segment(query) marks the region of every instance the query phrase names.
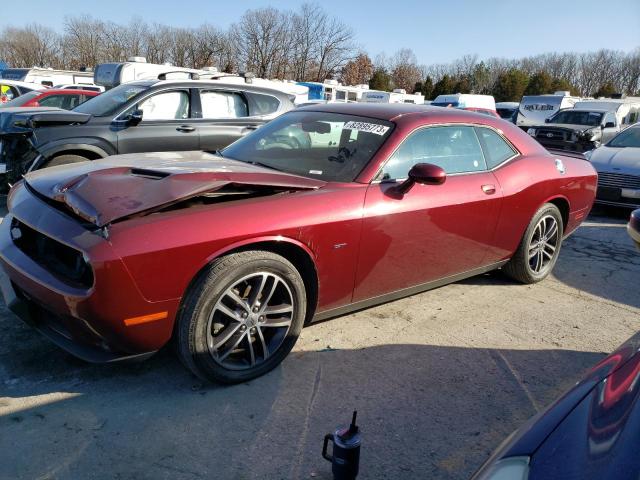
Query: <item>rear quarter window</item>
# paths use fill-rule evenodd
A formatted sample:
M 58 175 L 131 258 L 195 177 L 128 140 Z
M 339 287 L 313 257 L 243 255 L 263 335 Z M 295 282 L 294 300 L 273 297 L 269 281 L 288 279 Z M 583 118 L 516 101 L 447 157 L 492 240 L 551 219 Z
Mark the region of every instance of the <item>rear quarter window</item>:
M 485 159 L 487 163 L 488 168 L 491 169 L 499 165 L 508 159 L 512 157 L 517 153 L 505 139 L 492 129 L 478 127 L 476 130 L 481 141 L 485 155 Z
M 251 115 L 268 115 L 274 113 L 279 109 L 280 103 L 279 99 L 271 95 L 252 93 L 251 96 L 253 103 Z

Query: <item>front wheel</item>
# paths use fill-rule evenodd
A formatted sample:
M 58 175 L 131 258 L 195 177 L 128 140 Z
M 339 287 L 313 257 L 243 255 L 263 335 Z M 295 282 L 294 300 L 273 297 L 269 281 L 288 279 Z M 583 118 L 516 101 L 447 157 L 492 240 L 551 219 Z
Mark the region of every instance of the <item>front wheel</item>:
M 561 246 L 564 228 L 561 212 L 555 205 L 549 203 L 544 205 L 536 212 L 527 229 L 516 252 L 509 262 L 503 268 L 504 272 L 514 279 L 526 284 L 536 283 L 547 277 L 553 269 L 557 261 Z
M 76 163 L 84 162 L 90 160 L 87 158 L 79 155 L 69 154 L 62 154 L 47 161 L 41 168 L 45 168 L 62 165 Z
M 306 294 L 303 280 L 295 267 L 283 257 L 267 251 L 247 251 L 228 255 L 217 260 L 201 274 L 187 295 L 178 317 L 176 328 L 176 346 L 180 360 L 201 379 L 226 383 L 243 382 L 262 375 L 277 366 L 291 351 L 300 333 L 306 313 Z

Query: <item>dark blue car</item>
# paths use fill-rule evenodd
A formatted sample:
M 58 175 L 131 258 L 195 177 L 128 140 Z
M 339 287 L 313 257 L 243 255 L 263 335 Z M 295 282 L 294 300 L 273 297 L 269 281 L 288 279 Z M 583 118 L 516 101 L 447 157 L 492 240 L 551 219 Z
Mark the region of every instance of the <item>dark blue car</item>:
M 535 416 L 506 440 L 472 478 L 472 480 L 547 480 L 561 479 L 600 480 L 638 480 L 640 475 L 640 334 L 639 332 L 614 352 L 591 369 L 582 380 L 546 410 Z M 636 213 L 635 221 L 640 220 Z

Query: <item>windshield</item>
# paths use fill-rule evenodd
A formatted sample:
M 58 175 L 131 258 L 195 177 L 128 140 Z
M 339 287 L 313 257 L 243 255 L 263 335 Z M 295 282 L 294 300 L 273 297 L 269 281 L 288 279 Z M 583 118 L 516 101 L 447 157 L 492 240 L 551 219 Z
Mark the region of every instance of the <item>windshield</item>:
M 550 119 L 548 123 L 563 124 L 568 124 L 592 126 L 600 126 L 603 115 L 604 114 L 601 112 L 570 110 L 560 112 Z
M 383 120 L 326 112 L 292 111 L 277 118 L 256 131 L 232 144 L 221 152 L 224 157 L 245 162 L 260 164 L 273 169 L 326 181 L 349 182 L 353 181 L 371 159 L 391 133 L 393 123 Z
M 500 117 L 504 119 L 508 119 L 512 118 L 517 110 L 516 109 L 504 108 L 497 108 L 496 110 Z
M 617 148 L 625 147 L 640 148 L 640 127 L 632 127 L 634 128 L 629 128 L 623 131 L 613 138 L 606 146 L 613 147 L 619 147 Z
M 42 93 L 38 91 L 32 91 L 16 98 L 8 102 L 1 105 L 0 108 L 21 107 L 26 103 L 34 99 Z
M 97 96 L 90 99 L 72 110 L 77 112 L 90 114 L 98 117 L 112 114 L 116 112 L 133 97 L 150 88 L 144 85 L 137 85 L 123 84 Z

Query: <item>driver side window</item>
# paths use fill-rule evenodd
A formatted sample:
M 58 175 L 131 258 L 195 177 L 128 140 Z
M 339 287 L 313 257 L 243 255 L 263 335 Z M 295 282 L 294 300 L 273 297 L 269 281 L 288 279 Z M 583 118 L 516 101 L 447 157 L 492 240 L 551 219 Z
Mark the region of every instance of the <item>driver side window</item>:
M 473 172 L 487 170 L 487 165 L 480 144 L 473 127 L 467 126 L 443 126 L 441 127 L 429 127 L 423 128 L 409 135 L 387 162 L 383 168 L 381 175 L 381 180 L 398 180 L 406 178 L 411 167 L 418 163 L 428 163 L 440 166 L 448 174 Z
M 190 109 L 189 108 L 189 94 L 185 91 L 170 91 L 154 95 L 146 99 L 139 104 L 138 108 L 143 111 L 143 121 L 154 120 L 172 120 L 185 119 L 189 118 Z

